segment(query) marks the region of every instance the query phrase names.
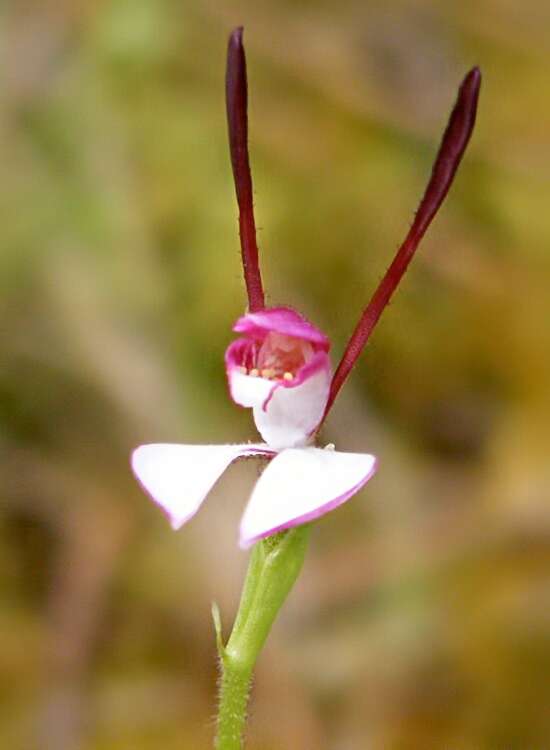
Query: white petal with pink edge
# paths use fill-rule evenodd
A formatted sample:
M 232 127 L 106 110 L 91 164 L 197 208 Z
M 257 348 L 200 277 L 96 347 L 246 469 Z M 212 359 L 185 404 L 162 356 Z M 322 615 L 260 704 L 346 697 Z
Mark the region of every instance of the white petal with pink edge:
M 160 443 L 139 446 L 133 453 L 131 459 L 132 468 L 138 480 L 151 497 L 167 515 L 173 528 L 178 529 L 196 513 L 208 493 L 226 468 L 237 458 L 254 455 L 273 455 L 273 451 L 263 444 L 197 445 L 167 444 Z
M 369 454 L 350 453 L 312 447 L 284 450 L 271 461 L 257 482 L 242 519 L 240 530 L 240 546 L 245 549 L 260 539 L 282 530 L 314 520 L 342 504 L 360 490 L 376 471 L 377 459 Z

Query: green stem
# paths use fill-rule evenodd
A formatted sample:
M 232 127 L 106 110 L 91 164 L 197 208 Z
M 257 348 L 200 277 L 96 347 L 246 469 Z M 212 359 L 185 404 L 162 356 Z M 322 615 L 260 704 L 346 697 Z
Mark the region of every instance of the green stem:
M 218 640 L 222 673 L 221 677 L 218 718 L 218 732 L 215 746 L 217 750 L 241 750 L 251 680 L 255 663 L 278 613 L 294 584 L 303 564 L 310 530 L 308 526 L 304 525 L 261 541 L 253 549 L 236 620 L 227 645 L 223 647 L 218 633 Z
M 255 545 L 251 552 L 238 610 L 233 627 L 232 632 L 240 632 L 247 618 L 254 601 L 264 562 L 265 555 L 264 548 L 264 542 L 260 542 Z

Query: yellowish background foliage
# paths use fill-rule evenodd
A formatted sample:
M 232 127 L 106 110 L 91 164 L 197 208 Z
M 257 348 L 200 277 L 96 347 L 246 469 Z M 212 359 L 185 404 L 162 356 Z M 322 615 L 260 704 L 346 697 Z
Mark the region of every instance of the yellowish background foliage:
M 216 671 L 210 600 L 219 601 L 226 630 L 230 627 L 247 558 L 236 546 L 238 517 L 259 468 L 252 461 L 233 466 L 192 524 L 176 535 L 130 477 L 127 454 L 141 441 L 221 442 L 253 439 L 253 422 L 228 400 L 221 357 L 245 301 L 239 261 L 235 202 L 228 158 L 223 91 L 226 36 L 233 26 L 244 23 L 249 65 L 251 148 L 262 264 L 270 302 L 294 305 L 332 337 L 335 359 L 409 225 L 461 77 L 475 63 L 485 73 L 477 129 L 449 198 L 331 415 L 322 437 L 343 449 L 375 452 L 380 458 L 380 473 L 354 500 L 318 523 L 304 572 L 261 658 L 251 710 L 250 749 L 519 750 L 550 748 L 550 6 L 547 2 L 400 0 L 234 3 L 163 0 L 9 0 L 0 6 L 0 627 L 0 745 L 11 750 L 202 750 L 212 743 Z

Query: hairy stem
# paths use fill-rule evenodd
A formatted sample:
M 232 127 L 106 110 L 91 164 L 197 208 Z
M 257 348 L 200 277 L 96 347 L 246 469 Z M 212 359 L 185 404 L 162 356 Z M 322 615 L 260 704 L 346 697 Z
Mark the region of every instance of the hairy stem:
M 237 616 L 233 630 L 227 644 L 220 652 L 221 674 L 218 719 L 218 732 L 215 746 L 217 750 L 240 750 L 243 746 L 243 734 L 246 721 L 246 713 L 253 670 L 257 659 L 277 615 L 292 588 L 303 565 L 309 536 L 309 526 L 304 525 L 259 542 L 253 550 Z

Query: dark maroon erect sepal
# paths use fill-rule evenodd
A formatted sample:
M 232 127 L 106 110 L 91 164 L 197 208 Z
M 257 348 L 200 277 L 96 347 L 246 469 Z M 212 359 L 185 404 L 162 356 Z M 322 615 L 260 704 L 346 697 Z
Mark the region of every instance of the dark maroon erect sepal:
M 348 343 L 332 381 L 330 394 L 325 413 L 329 411 L 337 394 L 351 371 L 410 262 L 422 238 L 447 194 L 470 138 L 475 122 L 481 79 L 481 71 L 475 66 L 465 77 L 460 87 L 455 105 L 453 109 L 432 169 L 431 176 L 412 225 L 404 241 L 362 315 Z
M 248 151 L 247 86 L 246 61 L 242 40 L 243 28 L 238 26 L 230 35 L 228 44 L 226 76 L 226 102 L 231 160 L 239 211 L 239 225 L 243 267 L 250 312 L 264 309 L 264 295 L 259 265 L 253 205 L 253 193 Z

